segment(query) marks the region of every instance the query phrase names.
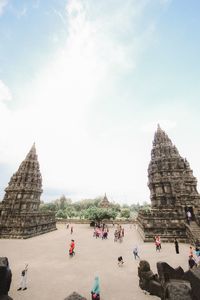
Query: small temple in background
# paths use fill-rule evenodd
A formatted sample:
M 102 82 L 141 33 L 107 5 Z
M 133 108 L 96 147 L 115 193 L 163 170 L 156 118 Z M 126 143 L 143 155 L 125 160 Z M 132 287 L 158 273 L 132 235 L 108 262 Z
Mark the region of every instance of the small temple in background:
M 194 242 L 200 239 L 200 196 L 197 190 L 197 181 L 193 174 L 193 173 L 187 160 L 181 157 L 177 149 L 172 143 L 167 134 L 158 126 L 158 127 L 153 140 L 153 147 L 151 153 L 151 160 L 148 169 L 148 186 L 150 190 L 151 207 L 150 211 L 146 211 L 140 210 L 138 216 L 138 228 L 144 241 L 152 241 L 156 235 L 159 235 L 163 241 L 173 241 L 176 237 L 179 241 L 188 242 Z M 191 219 L 190 226 L 187 222 L 186 215 L 189 210 L 191 214 Z
M 0 238 L 28 238 L 55 230 L 56 230 L 55 214 L 50 212 L 45 213 L 39 211 L 40 202 L 40 198 L 42 191 L 42 179 L 39 167 L 39 164 L 36 152 L 35 144 L 34 144 L 24 160 L 19 167 L 18 171 L 14 173 L 9 182 L 8 186 L 5 190 L 5 194 L 3 200 L 0 204 Z
M 106 192 L 102 200 L 100 201 L 99 206 L 99 207 L 104 208 L 109 208 L 111 206 L 110 202 L 109 202 L 107 197 L 106 194 Z

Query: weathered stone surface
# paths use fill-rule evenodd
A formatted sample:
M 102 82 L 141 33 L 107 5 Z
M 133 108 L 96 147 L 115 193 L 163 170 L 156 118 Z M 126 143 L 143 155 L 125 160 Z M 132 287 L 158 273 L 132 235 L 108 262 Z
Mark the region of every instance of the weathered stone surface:
M 184 277 L 184 279 L 189 281 L 191 285 L 192 289 L 192 299 L 195 300 L 199 300 L 200 298 L 200 267 L 196 267 L 198 268 L 194 268 L 191 270 L 187 270 L 189 271 L 185 272 L 183 279 Z
M 51 213 L 39 213 L 40 198 L 42 191 L 42 179 L 36 152 L 35 146 L 34 144 L 23 162 L 21 164 L 18 170 L 11 178 L 7 188 L 5 190 L 4 198 L 1 204 L 0 213 L 0 238 L 27 238 L 57 229 L 56 228 L 55 214 Z
M 9 263 L 7 257 L 0 257 L 0 300 L 4 300 L 3 299 L 7 300 L 11 300 L 13 299 L 8 296 L 8 291 L 9 293 L 12 277 L 12 273 L 9 267 Z
M 138 269 L 139 283 L 140 288 L 149 292 L 151 295 L 155 295 L 161 297 L 162 293 L 162 288 L 160 282 L 159 282 L 157 274 L 153 274 L 152 270 L 151 272 L 150 266 L 148 262 L 144 260 L 140 261 Z
M 139 284 L 141 288 L 149 292 L 153 295 L 157 295 L 159 297 L 163 300 L 199 300 L 200 290 L 199 292 L 200 280 L 200 273 L 194 275 L 193 272 L 188 272 L 184 273 L 183 268 L 179 267 L 175 269 L 171 267 L 171 266 L 164 262 L 158 262 L 157 265 L 158 275 L 160 276 L 155 275 L 151 272 L 149 263 L 146 261 L 141 261 L 138 268 Z
M 157 267 L 159 278 L 159 279 L 161 282 L 165 282 L 171 279 L 182 279 L 184 275 L 184 271 L 180 266 L 177 268 L 173 268 L 168 264 L 164 262 L 159 262 L 157 263 Z
M 164 295 L 163 300 L 192 300 L 191 291 L 191 287 L 189 282 L 181 280 L 170 280 L 170 281 L 166 283 Z
M 164 241 L 174 241 L 175 236 L 180 241 L 190 241 L 194 242 L 199 237 L 200 239 L 200 229 L 198 225 L 200 224 L 200 196 L 197 190 L 197 180 L 195 178 L 187 160 L 181 157 L 176 147 L 172 143 L 168 136 L 159 126 L 155 134 L 151 154 L 151 160 L 148 169 L 148 185 L 150 190 L 151 206 L 151 210 L 146 212 L 141 210 L 138 215 L 138 227 L 144 241 L 152 241 L 156 235 L 160 235 L 163 242 Z M 186 221 L 186 211 L 191 210 L 193 223 L 191 226 L 187 226 Z
M 87 299 L 83 297 L 75 292 L 74 292 L 66 298 L 63 300 L 87 300 Z

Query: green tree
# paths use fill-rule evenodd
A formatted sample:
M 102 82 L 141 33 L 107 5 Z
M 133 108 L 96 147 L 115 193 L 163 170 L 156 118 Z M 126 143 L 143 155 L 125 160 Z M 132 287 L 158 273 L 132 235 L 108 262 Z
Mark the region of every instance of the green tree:
M 65 209 L 65 214 L 70 218 L 72 218 L 76 216 L 77 214 L 74 208 L 72 207 L 74 206 L 70 206 Z
M 127 204 L 123 204 L 122 207 L 123 209 L 128 208 L 129 208 L 129 205 Z
M 49 203 L 44 203 L 40 205 L 40 210 L 43 211 L 51 211 L 56 212 L 57 211 L 57 207 L 55 203 L 51 202 Z
M 147 211 L 151 210 L 151 204 L 147 202 L 144 202 L 142 206 L 141 207 L 142 210 Z
M 85 213 L 84 217 L 87 219 L 91 220 L 98 221 L 98 222 L 104 220 L 115 219 L 117 215 L 117 212 L 112 209 L 108 209 L 95 207 L 89 207 L 86 211 L 85 209 Z
M 67 215 L 65 211 L 60 209 L 60 211 L 59 209 L 56 213 L 56 217 L 59 218 L 65 218 L 63 219 L 67 218 Z
M 90 207 L 98 207 L 98 205 L 101 200 L 101 198 L 96 198 L 94 199 L 86 199 L 73 203 L 73 205 L 75 209 L 75 210 L 79 211 L 87 209 Z
M 65 195 L 63 195 L 58 199 L 53 202 L 56 204 L 58 211 L 59 209 L 63 210 L 69 206 L 73 205 L 72 204 L 72 200 L 70 198 L 66 198 Z
M 121 211 L 120 215 L 122 218 L 126 218 L 126 219 L 130 218 L 130 209 L 128 208 L 123 208 Z

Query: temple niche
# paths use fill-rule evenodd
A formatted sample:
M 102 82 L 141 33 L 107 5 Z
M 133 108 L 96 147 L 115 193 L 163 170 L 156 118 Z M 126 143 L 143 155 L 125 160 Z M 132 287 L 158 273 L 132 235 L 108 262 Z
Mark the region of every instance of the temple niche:
M 138 227 L 144 241 L 152 241 L 155 235 L 160 235 L 163 241 L 173 241 L 175 237 L 179 239 L 179 241 L 191 242 L 195 242 L 197 239 L 200 240 L 200 196 L 197 190 L 197 181 L 193 174 L 193 173 L 187 160 L 181 157 L 176 147 L 172 143 L 167 134 L 158 126 L 158 127 L 153 140 L 153 147 L 151 153 L 151 160 L 148 169 L 148 186 L 150 190 L 151 207 L 151 211 L 139 211 L 138 218 Z M 186 211 L 190 211 L 192 215 L 192 221 L 189 227 L 186 221 Z
M 0 206 L 0 238 L 28 238 L 55 230 L 56 230 L 56 222 L 54 213 L 48 212 L 47 213 L 39 212 L 40 198 L 42 191 L 42 179 L 39 167 L 39 164 L 34 144 L 24 160 L 19 167 L 18 171 L 14 173 L 9 182 L 8 186 L 5 190 L 5 194 Z

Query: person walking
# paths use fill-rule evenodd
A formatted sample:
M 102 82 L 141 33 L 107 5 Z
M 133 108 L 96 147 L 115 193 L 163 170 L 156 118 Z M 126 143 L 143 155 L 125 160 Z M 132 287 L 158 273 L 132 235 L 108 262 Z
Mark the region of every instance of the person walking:
M 122 256 L 118 257 L 118 266 L 122 266 L 124 263 Z
M 71 241 L 69 252 L 70 257 L 73 257 L 75 254 L 74 250 L 75 248 L 75 243 L 73 239 Z
M 194 257 L 193 248 L 191 245 L 189 248 L 189 257 Z
M 179 245 L 177 239 L 175 237 L 175 241 L 174 241 L 176 253 L 179 254 Z
M 191 269 L 195 266 L 197 266 L 197 264 L 193 256 L 189 256 L 188 265 L 189 263 L 189 268 Z
M 73 226 L 71 226 L 71 234 L 73 234 Z
M 95 279 L 92 290 L 91 289 L 91 294 L 92 298 L 90 299 L 100 300 L 100 290 L 99 277 L 97 276 L 96 275 Z
M 138 254 L 138 249 L 137 245 L 136 245 L 133 250 L 133 252 L 135 260 L 136 260 L 136 258 L 140 259 L 139 255 Z
M 160 253 L 161 245 L 161 241 L 159 236 L 156 236 L 155 238 L 156 252 L 158 250 Z
M 197 247 L 195 248 L 196 260 L 197 266 L 200 266 L 200 251 L 199 247 Z
M 27 278 L 28 264 L 26 264 L 25 268 L 21 273 L 20 287 L 17 289 L 18 291 L 22 290 L 26 290 L 27 288 Z

